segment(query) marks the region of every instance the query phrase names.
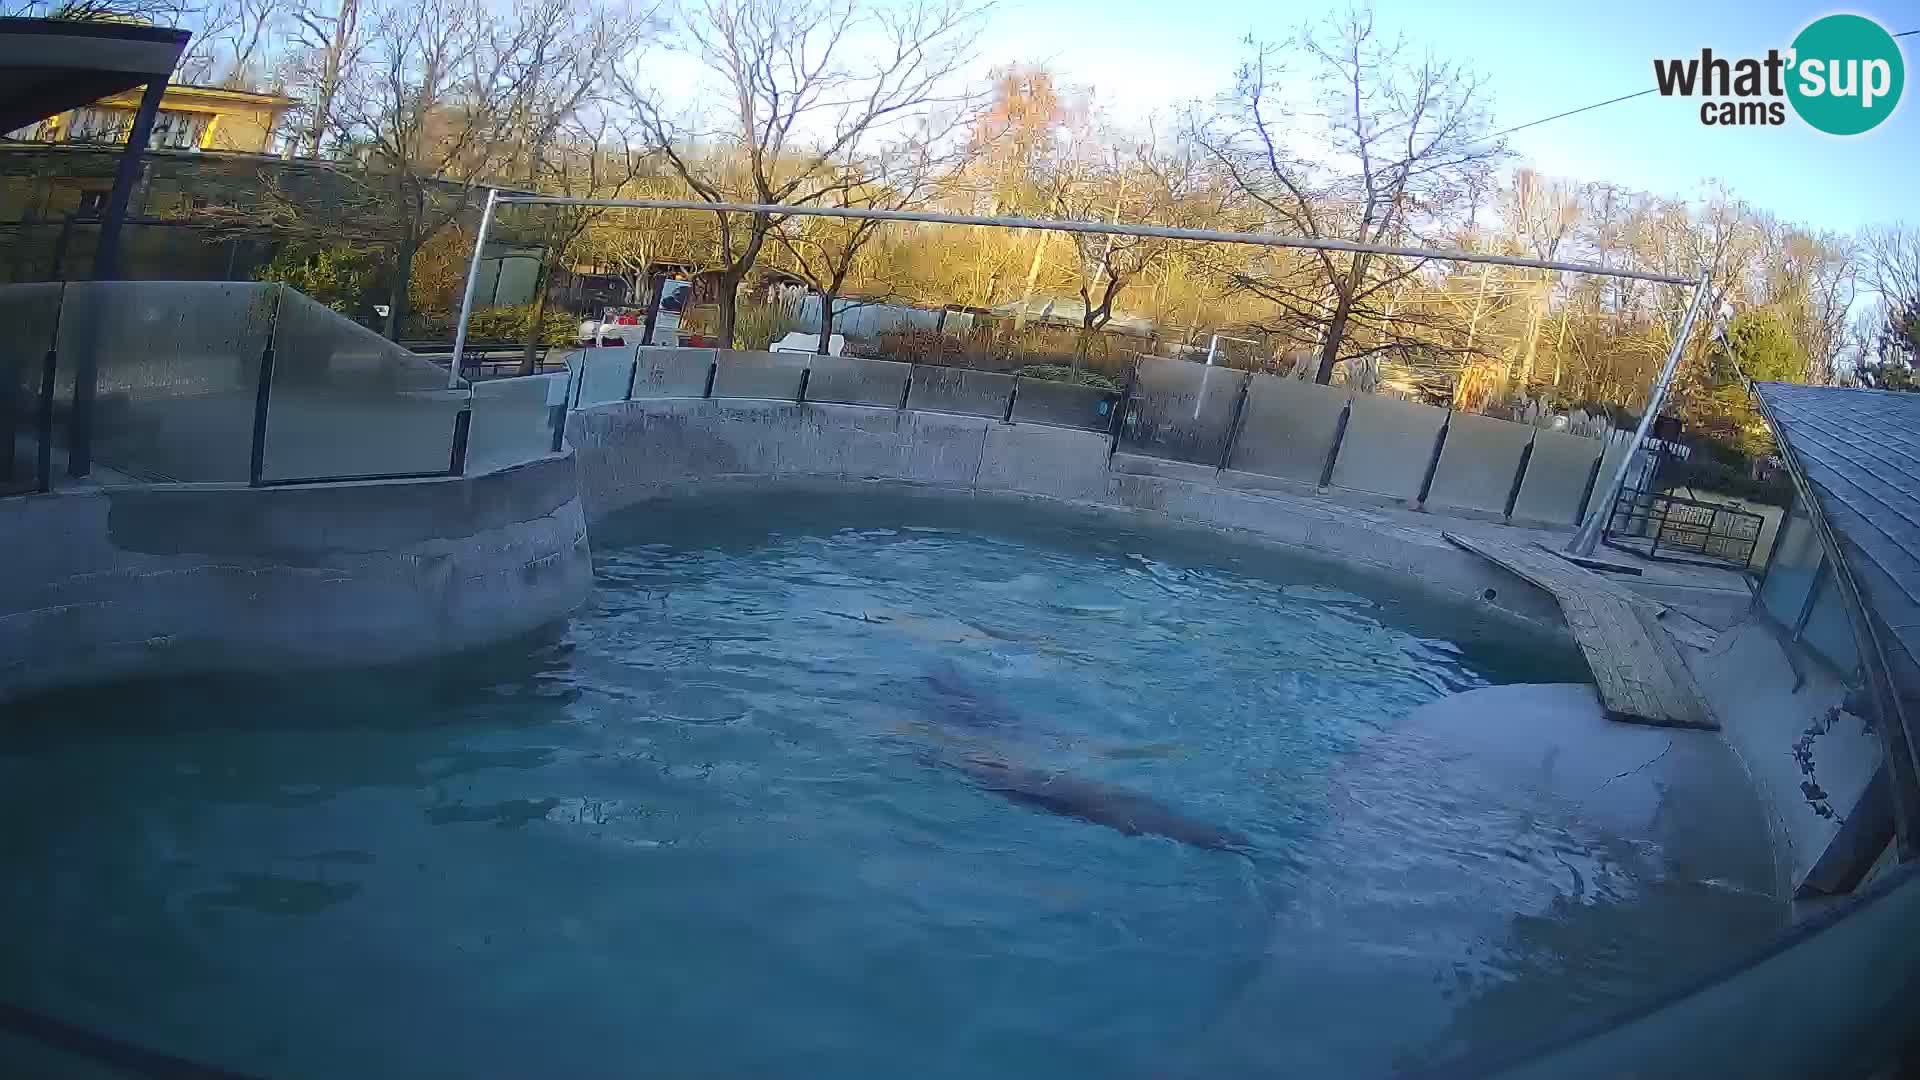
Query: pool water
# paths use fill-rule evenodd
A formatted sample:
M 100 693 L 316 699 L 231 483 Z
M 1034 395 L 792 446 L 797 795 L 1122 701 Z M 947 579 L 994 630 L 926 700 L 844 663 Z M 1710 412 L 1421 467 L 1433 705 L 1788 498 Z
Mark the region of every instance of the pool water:
M 1761 890 L 1703 880 L 1651 837 L 1617 834 L 1496 771 L 1437 767 L 1445 749 L 1405 718 L 1446 694 L 1502 683 L 1583 681 L 1570 648 L 1407 598 L 1331 566 L 1222 538 L 984 503 L 908 496 L 708 496 L 649 505 L 595 528 L 597 590 L 589 607 L 553 634 L 424 670 L 285 680 L 206 680 L 65 694 L 17 710 L 0 743 L 1 999 L 172 1054 L 268 1076 L 1105 1077 L 1382 1072 L 1509 1044 L 1646 997 L 1768 935 L 1782 915 Z

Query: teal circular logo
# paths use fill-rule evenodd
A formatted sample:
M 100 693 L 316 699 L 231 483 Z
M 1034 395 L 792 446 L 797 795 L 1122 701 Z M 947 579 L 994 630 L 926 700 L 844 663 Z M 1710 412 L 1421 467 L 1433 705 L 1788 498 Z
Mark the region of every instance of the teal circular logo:
M 1803 120 L 1816 129 L 1829 134 L 1847 136 L 1868 132 L 1893 114 L 1904 85 L 1904 62 L 1898 44 L 1889 32 L 1871 19 L 1851 14 L 1835 14 L 1813 21 L 1795 37 L 1787 93 L 1793 108 Z

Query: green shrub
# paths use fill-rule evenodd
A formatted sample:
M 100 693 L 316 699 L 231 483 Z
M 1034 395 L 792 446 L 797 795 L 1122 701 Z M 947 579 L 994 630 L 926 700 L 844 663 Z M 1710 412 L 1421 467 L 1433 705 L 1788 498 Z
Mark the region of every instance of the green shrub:
M 360 307 L 365 293 L 377 283 L 384 266 L 381 256 L 377 251 L 345 245 L 321 248 L 291 244 L 282 248 L 271 260 L 256 271 L 257 280 L 284 283 L 337 312 L 352 315 Z
M 912 363 L 951 364 L 960 359 L 958 344 L 937 331 L 921 329 L 883 331 L 877 335 L 875 352 L 883 358 Z
M 740 350 L 765 351 L 788 333 L 799 328 L 781 305 L 759 302 L 748 302 L 739 304 L 735 314 L 733 347 Z
M 523 342 L 533 313 L 533 304 L 477 308 L 471 313 L 468 325 L 468 339 L 477 342 Z M 578 326 L 578 319 L 570 313 L 548 309 L 544 314 L 539 342 L 552 347 L 574 344 Z M 451 340 L 457 329 L 457 313 L 437 312 L 419 312 L 408 337 Z
M 1735 447 L 1714 441 L 1703 439 L 1691 442 L 1691 456 L 1686 460 L 1670 460 L 1663 466 L 1660 476 L 1662 485 L 1670 490 L 1683 487 L 1698 493 L 1711 493 L 1741 497 L 1750 501 L 1785 507 L 1790 503 L 1793 490 L 1791 481 L 1784 471 L 1777 472 L 1765 481 L 1753 479 L 1752 459 Z

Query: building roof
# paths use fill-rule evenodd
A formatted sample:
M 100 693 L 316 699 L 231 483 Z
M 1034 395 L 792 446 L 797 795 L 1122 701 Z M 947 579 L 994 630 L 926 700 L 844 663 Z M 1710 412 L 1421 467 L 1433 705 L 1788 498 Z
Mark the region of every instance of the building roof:
M 1760 382 L 1755 387 L 1787 452 L 1798 462 L 1834 538 L 1890 653 L 1896 648 L 1905 656 L 1888 656 L 1903 691 L 1913 693 L 1920 655 L 1920 393 Z
M 191 98 L 204 98 L 250 104 L 265 107 L 289 107 L 298 103 L 297 99 L 278 94 L 242 90 L 224 87 L 174 82 L 170 82 L 165 92 L 168 97 Z M 137 104 L 137 96 L 129 92 L 114 97 L 131 96 Z
M 6 132 L 169 75 L 190 37 L 186 31 L 118 23 L 41 19 L 0 18 L 0 132 Z

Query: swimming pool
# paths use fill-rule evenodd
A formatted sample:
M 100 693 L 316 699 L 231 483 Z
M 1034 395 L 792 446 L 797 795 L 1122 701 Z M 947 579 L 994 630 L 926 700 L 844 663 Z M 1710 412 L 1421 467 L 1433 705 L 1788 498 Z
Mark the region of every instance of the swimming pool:
M 554 635 L 421 671 L 138 686 L 48 698 L 19 710 L 0 750 L 6 866 L 0 998 L 174 1054 L 271 1076 L 1159 1076 L 1301 1071 L 1372 1074 L 1511 1043 L 1639 999 L 1766 939 L 1785 919 L 1769 896 L 1765 828 L 1719 830 L 1692 848 L 1590 815 L 1421 711 L 1449 694 L 1508 683 L 1585 681 L 1573 652 L 1303 558 L 1221 537 L 966 499 L 862 495 L 720 495 L 649 504 L 597 527 L 595 602 Z

